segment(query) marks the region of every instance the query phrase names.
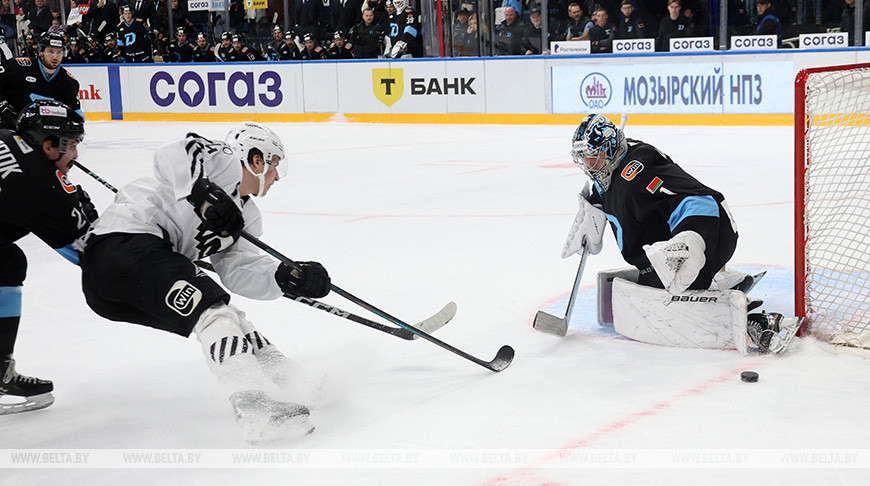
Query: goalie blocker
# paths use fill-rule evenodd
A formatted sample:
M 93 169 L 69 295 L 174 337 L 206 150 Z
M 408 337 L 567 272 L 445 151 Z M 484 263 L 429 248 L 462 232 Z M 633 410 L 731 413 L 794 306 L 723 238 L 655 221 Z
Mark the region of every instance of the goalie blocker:
M 717 283 L 726 290 L 700 290 L 688 291 L 675 295 L 664 290 L 637 284 L 638 270 L 633 267 L 601 271 L 598 276 L 598 318 L 601 325 L 612 325 L 619 334 L 637 341 L 674 347 L 717 349 L 736 349 L 744 355 L 749 353 L 752 344 L 761 352 L 780 353 L 785 350 L 802 323 L 802 318 L 784 318 L 778 314 L 747 314 L 747 298 L 745 293 L 725 286 L 733 281 L 742 283 L 739 272 L 720 271 L 712 288 L 718 288 Z

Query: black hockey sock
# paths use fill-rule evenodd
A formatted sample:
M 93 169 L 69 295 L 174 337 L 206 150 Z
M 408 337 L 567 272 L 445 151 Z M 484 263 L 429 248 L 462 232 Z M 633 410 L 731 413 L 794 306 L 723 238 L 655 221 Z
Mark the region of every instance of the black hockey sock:
M 4 317 L 0 318 L 0 359 L 2 359 L 13 354 L 14 346 L 16 339 L 20 320 L 20 316 L 15 316 L 11 317 Z

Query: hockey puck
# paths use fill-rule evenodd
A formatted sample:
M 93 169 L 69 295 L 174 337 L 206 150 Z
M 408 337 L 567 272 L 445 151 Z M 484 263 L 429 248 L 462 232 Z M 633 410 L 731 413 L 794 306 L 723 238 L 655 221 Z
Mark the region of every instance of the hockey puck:
M 754 383 L 758 381 L 759 377 L 758 373 L 753 371 L 743 371 L 740 376 L 741 381 L 749 383 Z

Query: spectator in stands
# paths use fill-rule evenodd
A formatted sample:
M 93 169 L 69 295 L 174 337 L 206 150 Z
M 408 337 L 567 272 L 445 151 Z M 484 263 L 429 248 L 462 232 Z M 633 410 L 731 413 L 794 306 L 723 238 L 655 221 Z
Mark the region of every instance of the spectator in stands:
M 516 10 L 512 7 L 507 7 L 504 11 L 505 20 L 496 27 L 494 50 L 496 55 L 525 55 L 532 54 L 532 46 L 529 40 L 528 28 L 519 20 Z
M 179 27 L 183 27 L 187 38 L 196 34 L 197 30 L 190 18 L 187 8 L 187 1 L 179 2 L 179 0 L 171 0 L 171 4 L 173 16 L 173 26 L 176 30 L 176 38 L 177 36 L 177 30 Z
M 303 36 L 307 33 L 316 36 L 319 32 L 318 18 L 321 0 L 295 0 L 294 17 L 294 30 L 298 35 Z
M 240 35 L 233 35 L 232 42 L 233 50 L 228 55 L 226 60 L 231 62 L 246 61 L 261 61 L 265 58 L 257 51 L 250 47 L 243 45 Z
M 598 7 L 594 12 L 594 16 L 595 22 L 589 32 L 588 38 L 591 42 L 591 53 L 607 53 L 612 51 L 612 45 L 615 35 L 615 28 L 609 22 L 609 17 L 607 11 L 604 7 Z
M 169 55 L 165 62 L 193 62 L 193 52 L 195 47 L 188 39 L 186 29 L 182 26 L 176 27 L 176 39 L 170 43 L 169 50 Z
M 342 0 L 334 4 L 337 11 L 336 13 L 337 21 L 337 30 L 341 30 L 343 32 L 349 32 L 354 26 L 362 21 L 362 0 Z
M 530 25 L 528 26 L 529 40 L 532 47 L 532 54 L 540 54 L 547 50 L 548 52 L 550 35 L 551 34 L 547 33 L 547 42 L 546 40 L 542 47 L 542 15 L 541 10 L 534 6 L 531 11 L 529 17 Z
M 620 7 L 623 18 L 619 21 L 615 38 L 618 39 L 635 39 L 646 38 L 648 35 L 646 31 L 645 23 L 635 11 L 633 0 L 622 0 Z
M 198 33 L 196 41 L 196 47 L 193 52 L 193 62 L 216 62 L 214 50 L 210 45 L 204 33 Z
M 14 40 L 16 36 L 16 24 L 14 3 L 10 0 L 2 0 L 0 3 L 0 33 L 4 34 L 5 38 L 10 40 L 10 46 L 14 46 Z
M 583 40 L 587 40 L 589 30 L 592 26 L 592 23 L 590 19 L 584 15 L 582 8 L 578 3 L 572 3 L 568 5 L 568 13 L 569 19 L 567 25 L 565 40 L 570 41 Z
M 326 59 L 326 52 L 319 46 L 317 44 L 316 38 L 311 34 L 304 34 L 303 39 L 303 43 L 304 47 L 301 52 L 301 60 L 321 60 Z
M 519 0 L 496 0 L 494 5 L 498 5 L 505 9 L 505 15 L 507 8 L 513 8 L 515 14 L 519 17 L 521 17 L 523 12 L 522 6 L 522 2 Z
M 349 59 L 353 58 L 353 46 L 346 42 L 345 35 L 340 31 L 336 31 L 333 36 L 333 41 L 332 43 L 327 51 L 327 57 L 330 59 Z
M 778 43 L 781 44 L 782 32 L 782 27 L 779 19 L 770 0 L 757 0 L 756 3 L 758 25 L 755 32 L 756 35 L 777 35 Z
M 45 4 L 45 0 L 33 0 L 33 4 L 29 9 L 27 15 L 27 19 L 30 23 L 29 26 L 30 32 L 37 36 L 41 35 L 51 27 L 51 22 L 52 16 L 51 11 Z
M 107 33 L 114 32 L 120 21 L 118 5 L 112 0 L 91 0 L 91 2 L 86 16 L 90 21 L 91 27 L 89 33 L 91 37 L 103 39 Z
M 350 35 L 350 39 L 351 43 L 354 47 L 354 56 L 357 58 L 377 58 L 383 49 L 382 42 L 384 36 L 381 25 L 374 22 L 374 12 L 372 8 L 366 8 L 362 14 L 363 21 L 354 27 Z
M 133 18 L 138 21 L 143 23 L 147 27 L 151 29 L 155 28 L 157 24 L 156 20 L 157 10 L 153 0 L 129 0 L 128 4 L 133 12 Z
M 849 32 L 849 45 L 855 45 L 855 0 L 846 0 L 841 14 L 840 27 L 841 32 Z M 870 0 L 864 0 L 863 5 L 863 25 L 861 31 L 862 34 L 870 29 Z
M 475 56 L 479 55 L 478 43 L 476 27 L 476 21 L 473 28 L 470 21 L 470 14 L 468 10 L 463 8 L 456 13 L 456 20 L 453 25 L 452 42 L 454 56 Z
M 657 46 L 657 51 L 669 51 L 670 43 L 671 38 L 691 37 L 691 27 L 690 20 L 683 15 L 681 11 L 681 0 L 669 0 L 668 5 L 669 14 L 661 19 L 658 31 Z
M 60 18 L 55 17 L 51 19 L 51 26 L 48 30 L 48 32 L 60 33 L 62 34 L 66 31 L 63 25 Z
M 117 43 L 117 38 L 115 33 L 108 33 L 105 38 L 104 46 L 102 52 L 101 62 L 106 63 L 119 63 L 123 62 L 122 52 Z

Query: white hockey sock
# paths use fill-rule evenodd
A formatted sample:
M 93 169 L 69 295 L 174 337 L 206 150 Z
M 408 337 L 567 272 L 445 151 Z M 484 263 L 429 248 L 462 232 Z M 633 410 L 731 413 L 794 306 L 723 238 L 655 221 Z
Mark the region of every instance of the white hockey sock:
M 216 376 L 220 385 L 228 395 L 241 391 L 254 390 L 263 390 L 265 382 L 265 377 L 257 359 L 254 354 L 254 346 L 246 338 L 240 326 L 238 314 L 226 305 L 220 304 L 205 310 L 193 330 L 199 339 L 209 368 Z

